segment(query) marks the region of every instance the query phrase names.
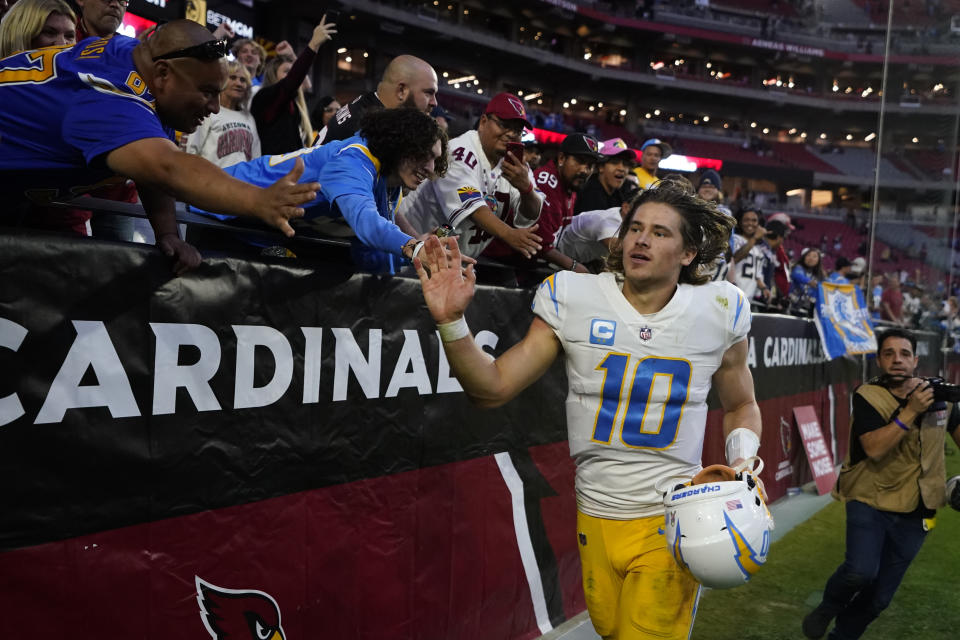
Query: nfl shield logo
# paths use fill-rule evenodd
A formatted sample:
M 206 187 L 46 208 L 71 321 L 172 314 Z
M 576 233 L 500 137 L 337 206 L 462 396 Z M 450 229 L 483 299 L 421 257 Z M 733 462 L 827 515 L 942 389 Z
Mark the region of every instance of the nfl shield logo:
M 648 327 L 644 327 L 639 330 L 639 336 L 641 340 L 647 341 L 652 338 L 652 330 Z

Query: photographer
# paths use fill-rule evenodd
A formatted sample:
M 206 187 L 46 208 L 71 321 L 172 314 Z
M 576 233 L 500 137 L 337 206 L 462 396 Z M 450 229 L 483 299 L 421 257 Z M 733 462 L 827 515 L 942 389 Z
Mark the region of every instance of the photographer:
M 832 495 L 846 503 L 846 559 L 826 583 L 822 602 L 803 619 L 802 631 L 807 638 L 821 638 L 834 616 L 837 620 L 829 640 L 852 640 L 860 637 L 871 622 L 888 606 L 906 571 L 935 522 L 935 510 L 947 504 L 943 442 L 948 432 L 960 446 L 960 413 L 955 405 L 941 397 L 948 388 L 957 393 L 953 386 L 913 376 L 918 363 L 915 337 L 905 329 L 893 328 L 878 336 L 878 364 L 882 375 L 859 387 L 854 394 L 849 452 Z

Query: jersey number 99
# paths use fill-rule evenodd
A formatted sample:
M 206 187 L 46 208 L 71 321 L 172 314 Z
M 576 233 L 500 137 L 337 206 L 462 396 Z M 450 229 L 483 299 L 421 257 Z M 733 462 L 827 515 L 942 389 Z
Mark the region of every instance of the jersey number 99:
M 675 441 L 687 398 L 692 369 L 688 360 L 649 357 L 641 359 L 634 366 L 632 382 L 625 398 L 623 388 L 631 358 L 628 354 L 609 353 L 595 369 L 604 371 L 601 402 L 597 412 L 593 440 L 609 444 L 620 415 L 621 441 L 630 448 L 665 449 Z M 657 422 L 657 416 L 648 415 L 648 409 L 654 405 L 663 406 Z M 666 400 L 661 399 L 665 390 L 667 394 Z

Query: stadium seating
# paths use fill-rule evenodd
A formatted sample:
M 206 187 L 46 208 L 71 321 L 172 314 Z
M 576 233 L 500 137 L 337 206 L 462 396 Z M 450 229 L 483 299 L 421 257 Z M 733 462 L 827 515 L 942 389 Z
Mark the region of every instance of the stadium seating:
M 830 152 L 820 154 L 820 158 L 837 169 L 839 173 L 854 176 L 872 178 L 876 164 L 876 155 L 870 148 L 854 147 L 834 147 L 840 151 L 836 153 Z M 880 171 L 881 177 L 885 179 L 904 180 L 915 180 L 916 178 L 909 174 L 901 171 L 885 157 L 881 160 Z
M 733 8 L 743 10 L 792 18 L 797 16 L 796 8 L 786 0 L 775 1 L 763 0 L 714 0 L 710 6 L 721 8 Z
M 676 140 L 675 151 L 688 155 L 710 158 L 717 158 L 729 162 L 775 167 L 784 167 L 789 165 L 779 160 L 774 153 L 761 153 L 749 148 L 745 148 L 740 144 L 688 138 Z
M 932 4 L 926 0 L 894 1 L 894 15 L 893 20 L 896 25 L 928 26 L 943 20 L 944 16 L 960 13 L 960 0 L 942 0 L 938 3 L 940 7 L 940 16 L 934 10 L 932 14 L 927 8 Z M 886 24 L 888 19 L 887 11 L 888 3 L 875 0 L 853 0 L 856 4 L 869 11 L 870 21 L 876 24 Z
M 909 175 L 918 180 L 937 179 L 925 171 L 920 170 L 907 162 L 904 158 L 894 154 L 885 154 L 884 159 L 889 161 L 895 167 L 904 174 Z
M 792 249 L 795 259 L 805 247 L 820 248 L 824 236 L 826 236 L 826 250 L 823 257 L 824 268 L 828 272 L 833 269 L 836 258 L 843 256 L 849 259 L 857 257 L 861 246 L 868 241 L 868 236 L 862 235 L 841 221 L 807 217 L 794 216 L 793 221 L 797 228 L 786 239 L 785 247 L 789 254 Z M 875 242 L 875 250 L 874 273 L 885 273 L 906 270 L 911 281 L 919 269 L 922 281 L 929 284 L 946 278 L 944 271 L 917 259 L 908 257 L 903 250 L 891 246 L 877 238 Z M 889 248 L 894 259 L 888 262 L 883 262 L 878 259 Z M 835 240 L 839 234 L 843 248 L 838 251 L 833 248 Z M 937 228 L 942 235 L 943 229 Z
M 932 180 L 939 180 L 952 177 L 953 170 L 956 169 L 957 162 L 955 157 L 952 162 L 947 153 L 928 149 L 918 149 L 905 152 L 906 158 L 924 172 L 925 179 Z
M 774 154 L 784 163 L 795 168 L 810 170 L 815 172 L 835 174 L 840 173 L 834 166 L 820 159 L 819 155 L 809 150 L 806 145 L 802 144 L 777 142 L 773 144 Z

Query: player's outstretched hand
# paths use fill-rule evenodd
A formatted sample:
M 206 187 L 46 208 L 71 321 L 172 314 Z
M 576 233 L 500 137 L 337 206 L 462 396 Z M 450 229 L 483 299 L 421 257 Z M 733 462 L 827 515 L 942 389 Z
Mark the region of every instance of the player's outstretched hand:
M 464 268 L 468 265 L 477 263 L 476 259 L 469 256 L 464 255 L 459 252 L 458 236 L 436 236 L 439 238 L 441 245 L 445 248 L 446 252 L 448 266 L 453 269 L 454 263 L 454 249 L 459 256 L 459 265 Z
M 439 324 L 455 321 L 462 317 L 466 308 L 473 296 L 476 280 L 473 264 L 469 264 L 465 269 L 461 269 L 462 257 L 455 237 L 443 238 L 448 243 L 446 248 L 439 237 L 431 236 L 413 261 L 414 266 L 422 286 L 424 298 L 434 320 Z
M 173 259 L 173 270 L 176 275 L 182 275 L 187 271 L 196 267 L 201 263 L 202 257 L 198 250 L 190 244 L 181 239 L 175 233 L 165 233 L 155 240 L 157 247 L 167 256 Z
M 291 237 L 295 234 L 288 221 L 292 218 L 303 217 L 304 209 L 299 206 L 315 199 L 320 185 L 314 182 L 302 183 L 297 183 L 304 170 L 303 158 L 297 158 L 293 168 L 289 173 L 265 189 L 260 190 L 259 195 L 260 202 L 255 205 L 255 215 L 264 222 L 281 230 L 286 236 Z

